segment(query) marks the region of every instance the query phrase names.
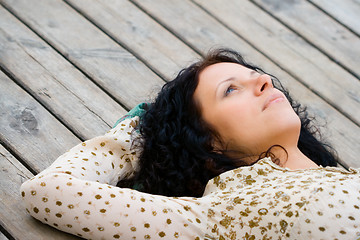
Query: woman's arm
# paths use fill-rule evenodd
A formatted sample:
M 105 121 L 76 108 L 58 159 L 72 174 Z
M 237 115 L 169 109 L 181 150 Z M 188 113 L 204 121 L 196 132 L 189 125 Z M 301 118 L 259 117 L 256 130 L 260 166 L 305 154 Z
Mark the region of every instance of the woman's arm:
M 202 205 L 199 199 L 187 198 L 172 198 L 142 193 L 131 189 L 123 189 L 113 186 L 121 179 L 131 176 L 137 167 L 138 154 L 131 149 L 131 133 L 138 121 L 138 117 L 127 119 L 103 136 L 94 138 L 76 146 L 56 160 L 51 166 L 23 184 L 21 190 L 27 211 L 35 218 L 49 225 L 64 231 L 89 239 L 130 239 L 134 237 L 138 239 L 167 239 L 182 238 L 191 239 L 202 238 L 206 223 L 205 215 L 202 211 Z

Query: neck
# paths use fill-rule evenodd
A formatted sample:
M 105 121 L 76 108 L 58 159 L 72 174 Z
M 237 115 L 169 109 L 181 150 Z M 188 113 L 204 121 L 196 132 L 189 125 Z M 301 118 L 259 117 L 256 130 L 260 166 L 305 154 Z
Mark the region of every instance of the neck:
M 296 147 L 292 149 L 286 149 L 288 153 L 288 157 L 281 157 L 281 166 L 288 168 L 292 170 L 303 169 L 313 168 L 317 168 L 320 167 L 305 155 Z

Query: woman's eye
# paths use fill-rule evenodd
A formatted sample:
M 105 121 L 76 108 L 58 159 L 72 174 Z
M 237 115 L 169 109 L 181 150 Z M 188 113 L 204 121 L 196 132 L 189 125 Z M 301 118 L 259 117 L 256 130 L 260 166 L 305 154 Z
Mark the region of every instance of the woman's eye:
M 231 92 L 235 90 L 236 89 L 232 86 L 231 86 L 227 88 L 225 92 L 225 96 L 229 95 Z

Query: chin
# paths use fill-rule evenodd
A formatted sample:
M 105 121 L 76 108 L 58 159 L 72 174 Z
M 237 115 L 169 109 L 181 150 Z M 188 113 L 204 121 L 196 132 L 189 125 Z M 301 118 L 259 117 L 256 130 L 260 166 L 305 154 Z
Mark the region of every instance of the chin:
M 271 121 L 280 126 L 285 126 L 289 125 L 290 126 L 299 125 L 299 129 L 301 126 L 301 122 L 299 117 L 290 106 L 286 106 L 286 107 L 278 105 L 271 109 L 273 111 L 268 111 L 268 113 L 266 116 L 267 122 Z
M 293 114 L 282 115 L 281 117 L 277 116 L 272 125 L 273 129 L 281 135 L 297 136 L 298 139 L 300 133 L 301 127 L 301 121 L 299 117 L 293 111 Z

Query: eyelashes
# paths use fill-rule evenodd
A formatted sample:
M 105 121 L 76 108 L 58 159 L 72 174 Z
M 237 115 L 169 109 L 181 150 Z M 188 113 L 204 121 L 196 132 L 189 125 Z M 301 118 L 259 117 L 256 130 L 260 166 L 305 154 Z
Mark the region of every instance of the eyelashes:
M 226 90 L 224 95 L 227 96 L 234 90 L 233 87 L 228 87 Z
M 236 87 L 232 85 L 228 86 L 230 87 L 227 87 L 224 93 L 224 96 L 227 96 L 232 92 L 236 90 Z

